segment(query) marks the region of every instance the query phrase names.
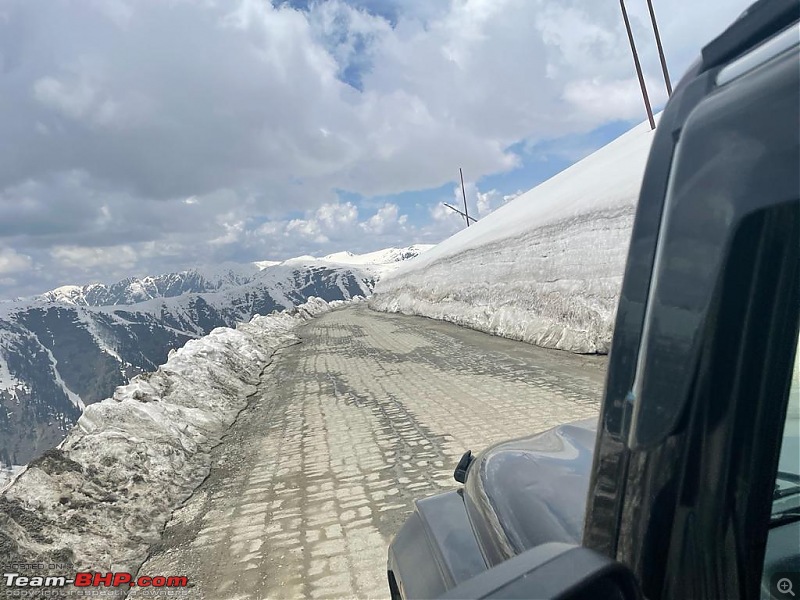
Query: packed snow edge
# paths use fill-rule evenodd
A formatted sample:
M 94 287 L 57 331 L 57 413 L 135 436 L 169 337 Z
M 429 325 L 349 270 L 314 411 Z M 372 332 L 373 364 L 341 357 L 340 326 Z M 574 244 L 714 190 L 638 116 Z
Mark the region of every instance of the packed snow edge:
M 238 324 L 235 329 L 219 328 L 171 353 L 166 363 L 152 373 L 140 375 L 115 391 L 113 397 L 89 406 L 61 445 L 32 462 L 0 494 L 0 545 L 19 562 L 71 563 L 75 570 L 136 571 L 147 555 L 150 545 L 157 541 L 173 510 L 189 497 L 210 471 L 210 451 L 216 445 L 255 392 L 261 375 L 278 348 L 297 339 L 291 331 L 299 324 L 349 302 L 340 300 L 329 303 L 313 297 L 300 306 L 267 316 L 256 316 L 248 323 Z
M 645 122 L 589 156 L 512 201 L 381 279 L 368 302 L 372 309 L 440 319 L 485 332 L 546 347 L 581 353 L 607 353 L 610 346 L 616 309 L 638 196 L 653 134 Z

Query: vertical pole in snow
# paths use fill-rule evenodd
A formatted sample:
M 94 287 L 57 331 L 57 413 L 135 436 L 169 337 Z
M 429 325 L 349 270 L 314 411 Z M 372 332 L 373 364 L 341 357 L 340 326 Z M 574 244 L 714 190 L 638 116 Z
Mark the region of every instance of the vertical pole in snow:
M 459 168 L 463 200 L 464 202 L 464 209 L 466 224 L 468 228 L 470 226 L 469 219 L 466 196 L 465 194 L 465 190 L 463 177 L 463 173 L 461 168 Z
M 672 93 L 672 89 L 667 66 L 659 33 L 653 7 L 652 0 L 647 0 L 648 6 L 653 27 L 663 73 L 667 91 L 670 97 Z
M 620 0 L 620 3 L 627 32 L 632 51 L 637 74 L 642 92 L 645 105 L 651 127 L 651 131 L 655 129 L 655 123 L 641 68 L 636 50 L 634 41 L 630 25 L 624 3 L 624 0 Z

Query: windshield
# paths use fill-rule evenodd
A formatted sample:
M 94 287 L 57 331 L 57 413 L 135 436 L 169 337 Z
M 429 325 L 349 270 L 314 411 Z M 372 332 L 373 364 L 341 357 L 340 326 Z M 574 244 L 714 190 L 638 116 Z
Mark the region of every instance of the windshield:
M 786 418 L 783 434 L 778 470 L 773 497 L 772 516 L 772 521 L 782 521 L 787 518 L 800 517 L 800 350 L 795 354 L 795 364 L 793 372 Z

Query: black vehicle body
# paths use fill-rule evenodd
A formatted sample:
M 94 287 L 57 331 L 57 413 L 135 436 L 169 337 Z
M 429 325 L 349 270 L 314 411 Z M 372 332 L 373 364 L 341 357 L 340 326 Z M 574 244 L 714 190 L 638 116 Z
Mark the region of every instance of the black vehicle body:
M 468 466 L 463 489 L 421 500 L 389 548 L 389 585 L 394 597 L 606 597 L 581 583 L 608 576 L 614 581 L 608 597 L 661 599 L 770 597 L 767 589 L 773 572 L 800 571 L 800 509 L 770 521 L 778 464 L 798 452 L 796 421 L 786 421 L 800 317 L 800 68 L 798 36 L 799 1 L 760 0 L 708 47 L 676 89 L 660 119 L 646 168 L 630 244 L 599 421 L 564 425 L 531 437 L 500 444 L 481 453 Z M 568 581 L 561 588 L 547 583 L 560 577 Z

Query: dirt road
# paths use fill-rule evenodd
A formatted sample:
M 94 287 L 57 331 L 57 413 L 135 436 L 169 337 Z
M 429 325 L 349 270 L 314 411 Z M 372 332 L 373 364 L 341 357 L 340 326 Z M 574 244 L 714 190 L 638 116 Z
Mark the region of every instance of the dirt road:
M 539 431 L 556 424 L 597 415 L 607 359 L 546 350 L 422 318 L 376 313 L 361 305 L 331 312 L 302 326 L 297 332 L 302 342 L 279 351 L 264 376 L 257 399 L 240 416 L 223 443 L 214 450 L 211 475 L 167 525 L 163 542 L 139 571 L 141 575 L 186 575 L 192 585 L 185 598 L 223 599 L 386 597 L 386 547 L 413 506 L 413 499 L 457 487 L 451 472 L 465 449 L 478 450 L 494 442 Z M 130 593 L 129 598 L 151 598 L 138 588 Z

